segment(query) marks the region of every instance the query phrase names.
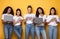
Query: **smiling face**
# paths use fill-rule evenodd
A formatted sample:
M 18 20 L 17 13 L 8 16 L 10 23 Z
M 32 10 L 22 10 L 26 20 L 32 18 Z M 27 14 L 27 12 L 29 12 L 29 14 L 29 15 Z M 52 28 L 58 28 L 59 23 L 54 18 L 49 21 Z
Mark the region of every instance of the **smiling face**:
M 11 10 L 11 8 L 8 8 L 7 13 L 10 14 Z
M 18 16 L 20 15 L 20 11 L 19 10 L 16 12 Z
M 32 9 L 30 8 L 28 8 L 28 13 L 32 13 Z
M 55 12 L 54 9 L 51 9 L 51 13 L 53 16 Z
M 42 10 L 40 9 L 38 9 L 39 14 L 42 14 Z

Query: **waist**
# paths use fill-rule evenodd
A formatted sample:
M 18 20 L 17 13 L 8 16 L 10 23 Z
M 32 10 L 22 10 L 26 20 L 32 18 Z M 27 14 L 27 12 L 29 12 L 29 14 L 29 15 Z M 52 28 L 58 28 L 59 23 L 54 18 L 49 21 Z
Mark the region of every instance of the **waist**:
M 36 24 L 36 26 L 44 26 L 44 24 Z
M 16 23 L 15 26 L 21 25 L 21 23 Z
M 47 25 L 50 27 L 58 27 L 55 25 L 56 26 L 52 25 Z
M 20 25 L 16 25 L 13 27 L 22 26 Z
M 47 25 L 56 26 L 59 24 L 55 23 L 50 23 Z
M 27 24 L 32 24 L 34 22 L 32 21 L 26 21 Z
M 5 22 L 4 24 L 12 24 L 14 23 L 9 23 Z

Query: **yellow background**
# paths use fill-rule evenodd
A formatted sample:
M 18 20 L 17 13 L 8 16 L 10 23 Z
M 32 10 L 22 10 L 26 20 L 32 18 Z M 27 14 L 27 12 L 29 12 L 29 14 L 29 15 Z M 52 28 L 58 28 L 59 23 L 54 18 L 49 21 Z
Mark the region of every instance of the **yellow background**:
M 10 6 L 14 9 L 14 13 L 15 13 L 17 8 L 20 8 L 22 11 L 22 15 L 25 16 L 23 15 L 27 13 L 27 6 L 30 5 L 33 7 L 33 13 L 35 13 L 38 6 L 39 8 L 39 6 L 42 7 L 44 10 L 46 15 L 48 16 L 50 8 L 53 7 L 55 7 L 57 11 L 57 14 L 60 18 L 60 0 L 0 0 L 0 39 L 4 39 L 4 27 L 1 20 L 2 13 L 5 7 Z M 22 28 L 23 28 L 23 32 L 22 39 L 25 39 L 25 27 L 24 22 Z M 58 26 L 58 39 L 60 39 L 60 26 Z M 17 39 L 17 37 L 13 31 L 12 39 Z M 46 31 L 48 37 L 48 26 L 46 26 Z M 31 36 L 30 35 L 30 37 L 31 37 Z M 35 37 L 36 39 L 36 36 Z

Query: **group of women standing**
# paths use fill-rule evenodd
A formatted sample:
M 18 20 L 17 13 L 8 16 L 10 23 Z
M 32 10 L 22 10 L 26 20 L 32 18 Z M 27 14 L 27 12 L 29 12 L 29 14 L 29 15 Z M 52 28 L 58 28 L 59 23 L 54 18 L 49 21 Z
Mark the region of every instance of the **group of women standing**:
M 48 33 L 49 37 L 48 35 L 49 38 L 48 39 L 53 39 L 57 39 L 57 26 L 60 21 L 58 15 L 56 15 L 56 9 L 53 7 L 51 7 L 50 12 L 51 13 L 47 16 L 46 16 L 42 7 L 38 7 L 36 11 L 36 15 L 32 13 L 32 6 L 30 5 L 27 7 L 28 13 L 24 15 L 24 19 L 22 16 L 21 10 L 18 8 L 16 11 L 16 16 L 14 16 L 14 13 L 12 7 L 9 6 L 4 9 L 2 16 L 2 20 L 4 24 L 4 29 L 5 39 L 11 39 L 12 32 L 12 28 L 15 28 L 14 29 L 14 31 L 18 37 L 18 39 L 21 39 L 22 29 L 22 23 L 23 19 L 25 24 L 26 24 L 26 39 L 28 39 L 29 33 L 31 34 L 32 38 L 33 39 L 34 39 L 34 32 L 36 32 L 37 38 L 40 39 L 40 32 L 42 34 L 43 38 L 43 39 L 47 39 L 46 37 L 48 37 L 46 35 L 45 24 L 48 24 Z M 35 25 L 34 20 L 35 17 L 42 18 L 43 18 L 43 23 L 41 24 L 36 24 L 36 27 L 34 29 L 34 23 Z M 3 21 L 4 17 L 4 15 L 13 15 L 13 21 L 9 21 L 5 22 Z M 14 26 L 14 27 L 13 27 L 13 26 Z

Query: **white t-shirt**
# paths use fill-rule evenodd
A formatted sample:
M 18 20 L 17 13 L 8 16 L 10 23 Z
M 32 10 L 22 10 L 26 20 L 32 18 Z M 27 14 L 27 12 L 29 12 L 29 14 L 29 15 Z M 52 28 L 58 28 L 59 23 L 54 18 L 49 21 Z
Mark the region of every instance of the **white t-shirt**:
M 40 16 L 39 14 L 39 18 L 43 18 L 43 24 L 40 25 L 43 26 L 44 26 L 44 22 L 46 19 L 46 15 Z
M 35 14 L 31 14 L 33 13 L 29 14 L 25 14 L 24 18 L 26 21 L 26 19 L 31 17 L 32 18 L 34 19 L 35 18 Z M 27 20 L 26 23 L 28 24 L 32 24 L 34 22 L 31 20 Z
M 49 22 L 51 19 L 56 18 L 57 21 L 58 23 L 59 21 L 59 17 L 56 15 L 52 15 L 54 16 L 50 15 L 46 18 L 46 22 Z M 47 25 L 55 26 L 59 25 L 56 23 L 56 21 L 52 21 L 54 22 L 51 22 Z
M 60 17 L 59 19 L 59 24 L 60 22 Z
M 2 16 L 2 20 L 4 20 L 4 15 L 12 15 L 10 14 L 3 14 Z
M 18 19 L 23 20 L 23 19 L 21 16 L 17 17 L 19 16 L 15 16 L 14 15 L 13 20 L 15 20 L 15 23 Z M 15 26 L 20 25 L 21 25 L 21 22 L 17 23 L 16 22 Z

